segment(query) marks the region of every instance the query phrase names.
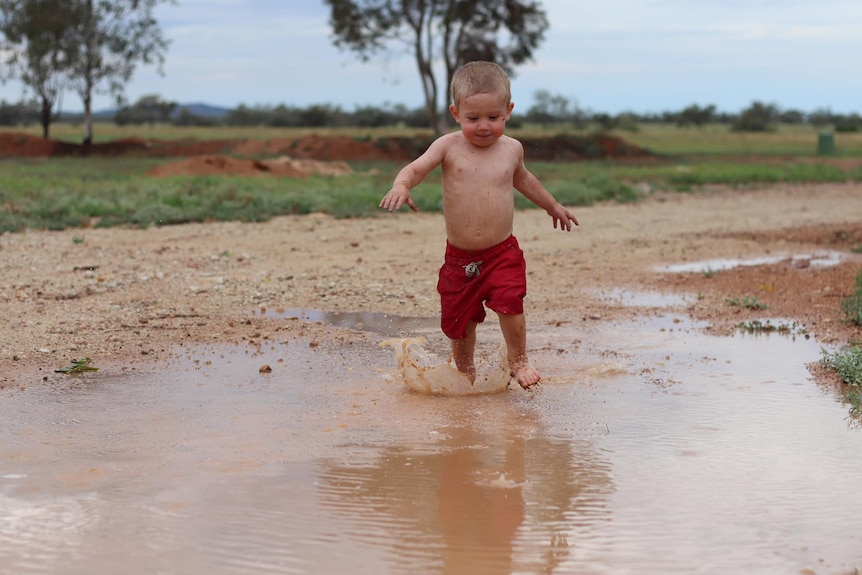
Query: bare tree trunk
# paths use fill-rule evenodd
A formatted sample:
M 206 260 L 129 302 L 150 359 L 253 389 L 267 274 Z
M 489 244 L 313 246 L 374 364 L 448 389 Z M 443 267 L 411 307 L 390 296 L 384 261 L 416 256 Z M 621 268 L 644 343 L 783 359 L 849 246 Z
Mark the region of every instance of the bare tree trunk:
M 89 152 L 89 148 L 92 143 L 92 107 L 91 96 L 92 92 L 90 91 L 88 85 L 88 90 L 84 98 L 84 136 L 83 143 L 86 152 Z
M 426 61 L 422 62 L 417 54 L 417 64 L 420 70 L 420 74 L 425 98 L 425 105 L 428 116 L 429 124 L 438 136 L 443 133 L 440 129 L 440 118 L 438 112 L 437 103 L 438 95 L 436 83 L 430 63 Z
M 95 48 L 94 44 L 95 40 L 94 35 L 94 13 L 93 0 L 87 0 L 86 26 L 87 32 L 86 40 L 85 57 L 87 63 L 84 82 L 84 92 L 81 94 L 84 105 L 84 133 L 83 144 L 85 154 L 88 154 L 92 143 L 93 123 L 92 116 L 93 70 L 92 64 L 94 57 Z
M 48 139 L 50 127 L 53 103 L 53 102 L 43 96 L 41 106 L 40 120 L 42 128 L 42 135 L 44 139 Z
M 414 14 L 405 13 L 406 20 L 415 34 L 414 49 L 414 55 L 423 91 L 426 111 L 430 127 L 434 130 L 437 135 L 443 134 L 439 130 L 439 120 L 437 104 L 438 94 L 436 80 L 433 73 L 432 61 L 433 37 L 429 31 L 434 22 L 433 2 Z M 430 13 L 425 11 L 430 9 Z

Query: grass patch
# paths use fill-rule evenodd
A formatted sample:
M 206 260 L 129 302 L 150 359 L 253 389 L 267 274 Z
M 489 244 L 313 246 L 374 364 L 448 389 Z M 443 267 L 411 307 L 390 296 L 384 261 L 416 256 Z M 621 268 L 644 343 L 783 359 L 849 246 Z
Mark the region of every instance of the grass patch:
M 261 177 L 180 177 L 156 179 L 143 175 L 149 169 L 174 160 L 138 157 L 78 157 L 31 160 L 24 158 L 0 160 L 0 232 L 30 229 L 60 229 L 92 225 L 162 225 L 212 220 L 263 221 L 277 215 L 325 212 L 337 217 L 366 217 L 379 213 L 377 205 L 403 163 L 381 161 L 351 162 L 355 174 L 338 178 L 317 176 L 301 179 Z M 636 132 L 621 132 L 616 135 L 659 154 L 658 159 L 599 160 L 570 162 L 534 162 L 527 153 L 528 166 L 562 204 L 574 207 L 609 201 L 633 202 L 654 191 L 690 192 L 709 185 L 752 187 L 777 183 L 862 181 L 862 168 L 840 167 L 816 155 L 816 130 L 804 127 L 780 127 L 776 132 L 760 134 L 732 133 L 724 126 L 678 128 L 668 125 L 644 125 Z M 340 128 L 298 129 L 222 127 L 126 126 L 99 123 L 95 134 L 99 141 L 136 137 L 166 139 L 247 139 L 298 138 L 308 134 L 349 136 L 358 139 L 378 139 L 390 136 L 430 135 L 427 131 L 404 128 Z M 413 198 L 423 211 L 442 210 L 439 170 L 413 191 Z M 862 157 L 862 133 L 837 137 L 837 155 Z M 514 137 L 535 137 L 560 134 L 561 127 L 526 127 L 509 130 Z M 53 138 L 80 141 L 81 127 L 61 123 L 51 127 Z M 516 193 L 516 207 L 523 210 L 535 206 Z M 584 134 L 588 132 L 569 129 L 569 133 Z M 38 132 L 36 126 L 23 131 Z
M 819 182 L 823 183 L 844 182 L 858 178 L 861 172 L 857 169 L 846 170 L 829 164 L 805 164 L 787 163 L 782 165 L 766 164 L 738 164 L 723 162 L 708 161 L 679 168 L 663 176 L 666 183 L 673 188 L 684 191 L 693 187 L 713 184 L 734 186 L 738 187 L 742 186 L 789 183 Z
M 862 325 L 862 270 L 857 275 L 855 281 L 855 288 L 854 293 L 846 297 L 841 304 L 841 308 L 847 320 L 856 325 Z
M 365 162 L 356 164 L 354 173 L 344 176 L 312 176 L 304 179 L 267 177 L 189 176 L 154 178 L 143 175 L 147 170 L 166 161 L 130 158 L 122 160 L 91 157 L 87 158 L 60 158 L 37 161 L 9 160 L 0 162 L 0 232 L 33 229 L 59 230 L 91 225 L 103 227 L 118 225 L 166 225 L 215 220 L 265 221 L 275 216 L 321 212 L 340 218 L 372 216 L 380 212 L 377 204 L 389 188 L 397 167 L 392 162 Z M 629 185 L 601 172 L 555 171 L 554 176 L 545 182 L 561 203 L 571 206 L 591 205 L 599 201 L 632 202 L 639 194 Z M 440 212 L 442 207 L 439 169 L 411 193 L 422 211 Z M 536 207 L 517 193 L 516 208 L 523 209 Z
M 788 323 L 786 322 L 781 322 L 777 324 L 773 324 L 770 320 L 763 321 L 759 320 L 752 320 L 739 323 L 738 327 L 743 331 L 754 334 L 761 334 L 776 333 L 792 335 L 803 335 L 807 334 L 807 329 L 802 325 L 795 322 Z
M 636 132 L 617 131 L 616 134 L 635 144 L 661 154 L 680 155 L 762 155 L 783 156 L 816 155 L 819 130 L 812 125 L 777 125 L 775 131 L 758 133 L 750 132 L 732 132 L 727 125 L 715 124 L 699 127 L 687 127 L 681 128 L 671 124 L 640 125 Z M 857 156 L 862 154 L 862 133 L 836 134 L 835 140 L 836 156 Z
M 851 345 L 842 350 L 831 353 L 822 348 L 821 366 L 834 370 L 844 383 L 851 385 L 858 386 L 862 385 L 862 347 L 855 345 Z
M 759 301 L 758 298 L 750 296 L 746 296 L 743 298 L 729 298 L 726 300 L 729 305 L 736 307 L 742 307 L 753 310 L 763 310 L 768 309 L 768 306 Z
M 822 367 L 835 371 L 838 376 L 845 385 L 843 392 L 843 402 L 849 406 L 849 417 L 855 426 L 862 426 L 862 347 L 854 344 L 839 351 L 831 353 L 821 348 L 821 358 L 820 363 Z

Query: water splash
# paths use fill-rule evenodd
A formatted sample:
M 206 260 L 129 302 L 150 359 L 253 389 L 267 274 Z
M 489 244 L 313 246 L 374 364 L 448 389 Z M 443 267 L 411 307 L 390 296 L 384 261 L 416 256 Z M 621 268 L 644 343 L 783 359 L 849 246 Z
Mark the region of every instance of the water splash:
M 412 391 L 429 395 L 463 396 L 499 393 L 506 390 L 511 380 L 506 354 L 505 346 L 501 346 L 499 351 L 486 360 L 478 362 L 476 379 L 473 383 L 453 365 L 451 356 L 446 362 L 440 363 L 436 355 L 424 349 L 425 338 L 396 338 L 388 339 L 380 343 L 381 347 L 394 347 L 398 366 L 398 375 L 408 389 Z

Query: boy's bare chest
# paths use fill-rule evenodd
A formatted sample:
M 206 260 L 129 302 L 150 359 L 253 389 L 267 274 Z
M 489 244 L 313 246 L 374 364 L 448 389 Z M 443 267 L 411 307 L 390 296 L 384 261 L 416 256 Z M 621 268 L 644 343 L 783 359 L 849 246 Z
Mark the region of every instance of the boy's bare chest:
M 506 185 L 511 186 L 513 179 L 516 164 L 512 155 L 503 150 L 496 151 L 488 150 L 472 150 L 462 153 L 449 154 L 443 166 L 444 177 L 449 180 L 484 186 L 490 185 L 495 186 Z

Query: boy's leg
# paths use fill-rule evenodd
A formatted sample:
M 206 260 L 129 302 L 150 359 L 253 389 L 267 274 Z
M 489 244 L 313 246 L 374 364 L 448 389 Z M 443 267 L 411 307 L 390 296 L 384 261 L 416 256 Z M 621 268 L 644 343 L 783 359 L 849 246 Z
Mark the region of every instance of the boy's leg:
M 526 323 L 524 314 L 513 315 L 498 313 L 501 328 L 507 347 L 507 354 L 511 372 L 522 388 L 526 389 L 540 382 L 540 374 L 529 362 L 526 355 Z
M 462 339 L 451 339 L 453 358 L 458 371 L 467 376 L 472 383 L 475 379 L 476 373 L 474 360 L 474 356 L 476 340 L 476 333 L 477 323 L 472 321 L 468 323 L 466 337 Z

